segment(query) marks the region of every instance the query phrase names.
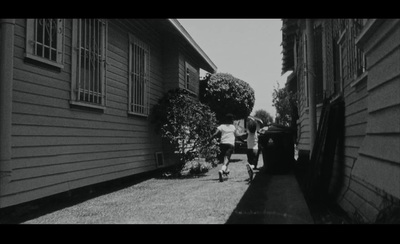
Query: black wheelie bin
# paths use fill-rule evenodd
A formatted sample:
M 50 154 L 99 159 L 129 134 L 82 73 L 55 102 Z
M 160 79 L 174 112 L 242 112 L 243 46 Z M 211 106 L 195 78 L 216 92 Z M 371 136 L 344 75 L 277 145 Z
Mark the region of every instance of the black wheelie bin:
M 277 124 L 273 124 L 266 130 L 261 130 L 259 137 L 259 143 L 262 147 L 262 152 L 264 165 L 266 173 L 277 174 L 285 174 L 290 173 L 293 168 L 295 160 L 294 157 L 294 130 L 289 127 L 284 126 Z

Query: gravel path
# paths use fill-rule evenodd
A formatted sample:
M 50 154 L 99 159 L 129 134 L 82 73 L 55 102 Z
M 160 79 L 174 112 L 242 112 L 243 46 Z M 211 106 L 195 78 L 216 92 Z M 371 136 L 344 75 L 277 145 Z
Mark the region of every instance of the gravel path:
M 228 180 L 221 183 L 217 180 L 219 167 L 213 169 L 203 176 L 192 178 L 173 179 L 161 178 L 152 178 L 111 193 L 105 194 L 65 208 L 22 222 L 22 224 L 224 224 L 229 218 L 249 186 L 248 181 L 248 176 L 245 165 L 246 159 L 246 154 L 234 154 L 230 166 L 231 173 Z M 262 167 L 262 156 L 258 165 Z

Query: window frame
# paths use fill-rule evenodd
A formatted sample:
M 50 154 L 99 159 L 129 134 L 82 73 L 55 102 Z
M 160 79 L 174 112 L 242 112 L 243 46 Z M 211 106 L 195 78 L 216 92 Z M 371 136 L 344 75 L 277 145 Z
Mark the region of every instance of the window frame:
M 71 97 L 70 104 L 100 110 L 104 110 L 106 106 L 106 89 L 107 57 L 108 35 L 108 24 L 107 20 L 103 19 L 95 19 L 102 24 L 101 27 L 99 37 L 99 42 L 101 39 L 100 55 L 101 57 L 97 67 L 99 70 L 99 80 L 97 81 L 98 87 L 101 91 L 100 94 L 100 98 L 101 102 L 87 101 L 80 99 L 80 90 L 81 62 L 82 57 L 81 46 L 81 23 L 82 19 L 72 19 L 72 49 L 71 72 Z M 90 96 L 90 88 L 88 91 L 88 96 Z M 94 91 L 92 91 L 93 95 L 94 97 Z M 86 93 L 85 89 L 83 92 Z
M 149 45 L 129 32 L 129 41 L 128 46 L 129 50 L 128 57 L 128 104 L 127 113 L 131 115 L 141 116 L 148 117 L 150 113 L 150 96 L 151 74 L 150 66 L 151 60 L 151 54 L 150 45 Z M 139 82 L 135 86 L 133 77 L 139 78 Z M 134 69 L 139 69 L 139 74 L 136 74 Z M 134 94 L 139 94 L 139 101 L 136 96 L 135 98 Z M 135 88 L 136 87 L 143 90 L 136 91 Z M 139 62 L 144 62 L 141 66 Z
M 44 51 L 42 51 L 42 55 L 40 57 L 37 53 L 36 45 L 39 43 L 36 37 L 37 32 L 38 21 L 41 19 L 26 19 L 26 35 L 25 54 L 25 58 L 43 63 L 57 68 L 64 69 L 64 58 L 65 28 L 65 19 L 56 19 L 57 25 L 56 30 L 57 28 L 56 43 L 55 53 L 56 57 L 55 60 L 51 60 L 51 50 L 48 58 L 44 57 Z M 43 47 L 46 44 L 42 43 Z M 51 49 L 51 43 L 49 48 Z M 43 37 L 45 35 L 43 32 Z M 45 18 L 42 19 L 45 20 Z M 49 41 L 52 42 L 52 40 Z
M 366 19 L 347 19 L 341 21 L 341 28 L 339 32 L 339 38 L 337 42 L 339 48 L 340 64 L 340 91 L 343 92 L 344 90 L 345 82 L 349 82 L 351 88 L 355 86 L 366 79 L 368 75 L 368 73 L 366 69 L 367 63 L 366 57 L 364 52 L 358 48 L 356 40 L 366 23 Z M 361 73 L 359 68 L 362 68 Z
M 187 61 L 185 61 L 184 70 L 184 78 L 185 76 L 184 84 L 184 88 L 189 92 L 197 96 L 199 81 L 199 71 Z M 195 76 L 192 75 L 190 74 L 195 74 Z M 191 84 L 193 83 L 194 85 Z M 196 84 L 197 82 L 197 86 Z

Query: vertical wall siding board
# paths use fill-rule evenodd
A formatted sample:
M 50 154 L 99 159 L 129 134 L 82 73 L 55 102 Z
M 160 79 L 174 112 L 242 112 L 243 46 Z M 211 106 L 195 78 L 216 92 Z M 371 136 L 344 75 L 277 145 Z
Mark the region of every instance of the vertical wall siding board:
M 156 138 L 149 121 L 145 118 L 127 115 L 128 59 L 128 32 L 138 35 L 150 43 L 151 54 L 151 104 L 155 103 L 163 94 L 164 61 L 162 61 L 162 38 L 146 21 L 124 20 L 109 20 L 107 60 L 107 105 L 105 111 L 98 113 L 69 107 L 71 74 L 72 19 L 65 19 L 65 42 L 64 69 L 60 70 L 52 69 L 26 61 L 24 57 L 25 43 L 25 20 L 18 19 L 16 25 L 16 37 L 14 63 L 15 71 L 13 97 L 12 159 L 15 169 L 14 180 L 10 183 L 2 197 L 5 203 L 9 205 L 31 200 L 79 187 L 155 169 L 154 152 L 162 150 L 161 138 Z

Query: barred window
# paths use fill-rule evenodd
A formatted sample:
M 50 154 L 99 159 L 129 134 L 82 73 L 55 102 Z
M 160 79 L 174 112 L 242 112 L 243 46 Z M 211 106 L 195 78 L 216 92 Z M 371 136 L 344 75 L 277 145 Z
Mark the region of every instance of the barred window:
M 63 58 L 64 25 L 63 19 L 46 19 L 27 19 L 26 32 L 26 57 L 48 64 L 56 66 L 62 68 Z
M 149 99 L 150 77 L 150 49 L 148 45 L 134 36 L 129 34 L 129 100 L 128 113 L 132 114 L 148 116 L 149 112 Z
M 366 65 L 367 65 L 366 61 L 366 57 L 363 51 L 355 45 L 355 40 L 358 36 L 363 28 L 367 20 L 363 19 L 355 19 L 354 18 L 352 27 L 353 43 L 354 47 L 353 54 L 354 63 L 353 67 L 353 71 L 352 71 L 355 77 L 357 77 L 364 73 L 366 70 Z
M 74 50 L 72 63 L 73 71 L 73 78 L 72 87 L 74 92 L 72 94 L 72 101 L 76 101 L 88 105 L 105 106 L 105 70 L 107 26 L 106 21 L 98 19 L 80 19 L 73 21 L 73 50 Z
M 199 80 L 199 72 L 191 65 L 187 62 L 185 62 L 185 89 L 187 89 L 189 91 L 197 94 L 198 90 Z
M 362 74 L 366 71 L 366 58 L 364 53 L 355 45 L 355 40 L 359 34 L 365 23 L 365 20 L 361 19 L 341 19 L 336 21 L 339 23 L 339 27 L 336 33 L 334 33 L 339 47 L 340 63 L 340 76 L 341 82 L 354 79 Z

